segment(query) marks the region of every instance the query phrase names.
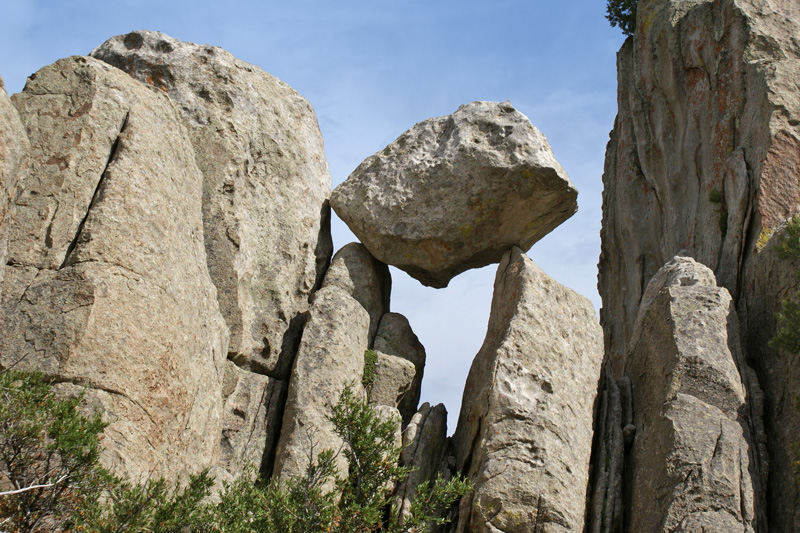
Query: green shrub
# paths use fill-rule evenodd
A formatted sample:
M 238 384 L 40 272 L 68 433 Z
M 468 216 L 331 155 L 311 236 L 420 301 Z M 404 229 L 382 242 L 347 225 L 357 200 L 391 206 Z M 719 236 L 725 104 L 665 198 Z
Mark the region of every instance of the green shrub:
M 626 36 L 632 36 L 636 27 L 636 11 L 638 0 L 608 0 L 607 5 L 607 12 L 606 16 L 612 27 L 619 27 Z
M 800 298 L 800 289 L 793 299 L 785 299 L 782 303 L 782 309 L 778 314 L 778 330 L 776 336 L 770 340 L 769 345 L 773 349 L 794 354 L 800 353 Z M 775 247 L 776 255 L 782 260 L 800 260 L 800 214 L 789 220 L 785 228 L 778 236 L 778 241 Z M 799 485 L 800 483 L 800 443 L 794 445 L 795 459 L 793 463 Z M 800 281 L 800 270 L 795 274 Z
M 369 349 L 364 352 L 364 366 L 362 380 L 362 384 L 368 391 L 375 379 L 375 368 L 377 361 L 377 352 Z
M 384 523 L 384 517 L 397 515 L 390 508 L 392 488 L 406 477 L 409 470 L 398 465 L 401 448 L 395 444 L 395 422 L 382 420 L 365 399 L 357 398 L 351 386 L 346 386 L 329 416 L 344 444 L 341 452 L 308 450 L 308 466 L 304 474 L 279 483 L 252 482 L 254 468 L 232 483 L 225 483 L 216 503 L 208 501 L 214 481 L 207 471 L 191 476 L 186 486 L 168 484 L 162 477 L 139 485 L 120 479 L 99 465 L 100 435 L 105 427 L 98 413 L 85 417 L 77 409 L 84 396 L 64 399 L 57 396 L 42 375 L 5 370 L 0 372 L 0 478 L 8 487 L 0 486 L 0 532 L 38 531 L 139 532 L 183 533 L 188 532 L 342 533 L 383 531 L 393 533 L 420 531 L 429 525 L 446 523 L 440 515 L 471 489 L 471 484 L 459 477 L 420 486 L 411 509 L 411 516 L 400 526 L 394 520 Z M 343 453 L 350 462 L 346 478 L 336 472 L 337 453 Z

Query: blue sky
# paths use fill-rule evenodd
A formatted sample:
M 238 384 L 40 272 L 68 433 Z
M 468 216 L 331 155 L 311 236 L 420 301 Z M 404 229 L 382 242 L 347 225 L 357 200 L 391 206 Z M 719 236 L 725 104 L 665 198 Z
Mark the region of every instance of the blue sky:
M 143 28 L 161 31 L 181 40 L 216 45 L 284 80 L 310 101 L 317 114 L 335 187 L 362 161 L 422 119 L 453 113 L 459 105 L 475 100 L 510 101 L 547 136 L 554 153 L 579 190 L 579 212 L 527 252 L 552 277 L 601 305 L 596 290 L 604 151 L 616 112 L 615 56 L 624 36 L 605 21 L 605 0 L 385 1 L 244 1 L 122 0 L 112 1 L 4 0 L 0 29 L 0 73 L 10 94 L 21 90 L 28 75 L 64 56 L 86 54 L 112 36 Z M 493 265 L 457 276 L 445 290 L 427 288 L 393 268 L 392 310 L 406 314 L 428 353 L 422 400 L 445 404 L 450 414 L 449 432 L 453 432 L 468 368 L 485 335 L 495 271 Z M 336 249 L 355 238 L 337 219 L 333 228 Z

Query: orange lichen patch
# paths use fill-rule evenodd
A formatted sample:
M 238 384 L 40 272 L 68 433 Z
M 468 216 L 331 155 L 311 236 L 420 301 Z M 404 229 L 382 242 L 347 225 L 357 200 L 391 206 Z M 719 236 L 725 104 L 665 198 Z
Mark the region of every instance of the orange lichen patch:
M 705 71 L 698 68 L 692 68 L 687 73 L 688 97 L 689 102 L 694 105 L 698 105 L 706 100 L 710 88 Z
M 761 217 L 762 227 L 775 227 L 798 212 L 800 200 L 800 140 L 786 131 L 780 131 L 775 136 L 771 147 L 764 161 L 758 197 L 758 211 Z

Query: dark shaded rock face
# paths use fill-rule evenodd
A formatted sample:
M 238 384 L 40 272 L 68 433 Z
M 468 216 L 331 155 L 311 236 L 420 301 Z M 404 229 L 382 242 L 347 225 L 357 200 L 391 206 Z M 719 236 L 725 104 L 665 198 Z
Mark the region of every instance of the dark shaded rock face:
M 545 137 L 509 103 L 474 102 L 463 106 L 450 116 L 429 119 L 414 126 L 383 150 L 366 159 L 331 195 L 332 207 L 377 259 L 401 269 L 424 284 L 435 287 L 445 287 L 452 277 L 466 270 L 498 262 L 513 245 L 526 250 L 577 211 L 577 191 L 554 157 Z
M 756 371 L 764 396 L 764 418 L 771 468 L 758 474 L 767 484 L 765 502 L 770 531 L 800 530 L 800 492 L 791 468 L 791 446 L 800 440 L 800 413 L 791 406 L 800 382 L 796 357 L 768 349 L 767 342 L 776 332 L 775 314 L 783 297 L 794 293 L 796 265 L 776 261 L 768 237 L 788 218 L 798 213 L 800 189 L 800 112 L 797 83 L 800 73 L 800 6 L 792 0 L 736 1 L 655 0 L 639 3 L 637 32 L 618 52 L 619 111 L 606 154 L 599 289 L 603 302 L 601 318 L 605 336 L 607 381 L 620 379 L 633 356 L 634 328 L 646 287 L 659 268 L 676 254 L 689 255 L 712 270 L 720 285 L 729 291 L 740 322 L 739 334 L 748 364 Z M 762 522 L 757 520 L 750 525 L 758 530 Z M 603 401 L 610 400 L 611 387 Z
M 602 361 L 602 334 L 590 302 L 551 279 L 516 247 L 505 255 L 498 268 L 487 335 L 483 345 L 472 364 L 465 388 L 458 425 L 453 438 L 457 468 L 475 482 L 475 493 L 461 501 L 457 531 L 462 532 L 484 531 L 493 532 L 579 531 L 582 527 L 591 443 L 592 404 Z

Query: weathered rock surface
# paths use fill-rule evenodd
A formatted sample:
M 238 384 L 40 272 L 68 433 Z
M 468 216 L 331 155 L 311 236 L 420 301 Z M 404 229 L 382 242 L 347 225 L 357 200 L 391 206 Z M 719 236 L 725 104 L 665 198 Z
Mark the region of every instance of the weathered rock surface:
M 555 159 L 544 136 L 509 103 L 475 102 L 462 106 L 450 116 L 430 119 L 417 124 L 381 151 L 366 159 L 331 195 L 331 206 L 378 260 L 398 267 L 428 286 L 445 287 L 451 278 L 464 271 L 499 261 L 509 248 L 519 245 L 524 251 L 577 211 L 577 191 Z
M 21 183 L 28 171 L 28 160 L 29 144 L 28 139 L 17 112 L 6 93 L 2 78 L 0 78 L 0 283 L 2 283 L 6 260 L 6 254 L 10 219 L 13 215 L 15 201 L 20 191 Z
M 421 391 L 421 386 L 426 358 L 425 349 L 413 331 L 406 317 L 398 313 L 385 313 L 381 319 L 373 345 L 375 350 L 387 355 L 402 358 L 412 363 L 415 370 L 412 381 L 408 390 L 403 396 L 398 406 L 405 426 L 417 410 Z
M 516 247 L 505 255 L 498 268 L 487 336 L 471 367 L 465 388 L 458 425 L 454 437 L 457 467 L 476 483 L 473 497 L 462 499 L 459 515 L 458 531 L 501 531 L 506 532 L 581 531 L 584 520 L 585 494 L 588 478 L 592 437 L 591 426 L 593 404 L 602 358 L 602 333 L 590 302 L 548 277 Z
M 229 476 L 237 477 L 250 465 L 261 469 L 266 478 L 271 474 L 263 466 L 271 466 L 280 429 L 282 409 L 286 398 L 286 382 L 241 369 L 228 359 L 225 369 L 222 396 L 224 402 L 222 424 L 220 465 Z
M 757 371 L 765 397 L 765 417 L 771 460 L 768 506 L 770 529 L 800 530 L 800 491 L 792 476 L 788 444 L 800 440 L 800 413 L 790 408 L 786 391 L 800 390 L 800 376 L 777 358 L 765 344 L 776 328 L 770 312 L 779 308 L 783 290 L 766 290 L 775 283 L 761 276 L 788 273 L 790 268 L 760 257 L 759 251 L 773 230 L 800 209 L 797 200 L 800 190 L 800 105 L 797 82 L 800 77 L 800 6 L 792 0 L 736 1 L 658 0 L 640 3 L 636 36 L 625 43 L 618 56 L 619 111 L 606 156 L 601 257 L 599 267 L 599 289 L 603 302 L 602 316 L 609 367 L 616 379 L 622 374 L 643 292 L 658 269 L 681 249 L 713 270 L 720 284 L 732 294 L 742 323 L 741 334 L 752 367 Z
M 31 142 L 31 172 L 16 203 L 16 212 L 10 228 L 8 260 L 0 307 L 0 365 L 7 367 L 20 361 L 18 368 L 38 369 L 58 381 L 89 386 L 88 399 L 100 407 L 110 424 L 106 430 L 104 463 L 136 480 L 159 474 L 174 478 L 211 466 L 218 460 L 221 419 L 221 390 L 228 335 L 206 264 L 201 213 L 202 181 L 187 134 L 167 96 L 149 90 L 114 67 L 91 58 L 72 57 L 54 63 L 31 76 L 23 92 L 13 98 Z
M 403 433 L 403 450 L 401 454 L 401 464 L 412 469 L 403 483 L 399 485 L 395 492 L 395 506 L 398 512 L 398 518 L 401 523 L 410 515 L 411 504 L 420 484 L 426 481 L 433 482 L 439 472 L 440 463 L 445 446 L 447 427 L 447 411 L 443 403 L 432 407 L 426 402 L 421 406 L 419 411 L 412 416 Z
M 745 383 L 752 371 L 744 363 L 738 332 L 738 319 L 728 290 L 716 287 L 710 269 L 686 258 L 676 258 L 657 273 L 648 286 L 636 324 L 625 371 L 631 380 L 633 416 L 636 433 L 630 452 L 630 505 L 628 531 L 766 531 L 766 524 L 758 513 L 764 509 L 759 447 L 761 392 L 755 382 Z
M 336 252 L 326 273 L 323 282 L 323 287 L 334 286 L 341 288 L 359 302 L 370 315 L 369 344 L 372 344 L 382 316 L 389 311 L 391 288 L 391 277 L 387 266 L 373 258 L 365 247 L 359 243 L 349 243 Z
M 339 287 L 329 286 L 315 292 L 301 343 L 294 363 L 275 460 L 274 473 L 280 479 L 303 474 L 308 463 L 308 454 L 313 450 L 315 454 L 326 448 L 338 450 L 342 442 L 327 419 L 330 405 L 335 405 L 346 383 L 353 383 L 356 391 L 364 392 L 361 383 L 364 366 L 364 352 L 368 347 L 369 315 L 361 304 Z M 345 458 L 340 456 L 338 462 L 339 472 L 346 476 L 347 466 Z
M 176 106 L 193 142 L 198 166 L 203 173 L 203 217 L 208 267 L 216 287 L 220 308 L 231 331 L 230 356 L 240 367 L 284 379 L 288 378 L 309 297 L 332 254 L 327 200 L 330 194 L 331 180 L 324 155 L 322 139 L 312 107 L 292 88 L 253 65 L 240 61 L 220 48 L 179 41 L 158 32 L 138 31 L 112 38 L 90 54 L 123 70 L 133 77 L 166 93 Z
M 374 380 L 369 389 L 369 395 L 370 403 L 397 408 L 411 388 L 415 374 L 415 367 L 412 362 L 402 358 L 388 355 L 376 350 L 377 358 L 375 366 Z

